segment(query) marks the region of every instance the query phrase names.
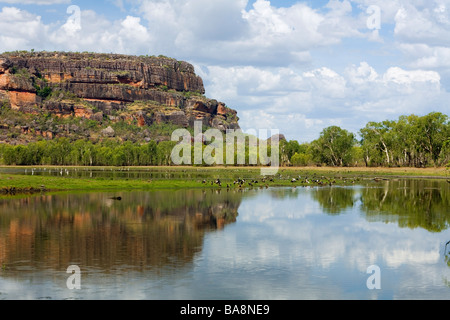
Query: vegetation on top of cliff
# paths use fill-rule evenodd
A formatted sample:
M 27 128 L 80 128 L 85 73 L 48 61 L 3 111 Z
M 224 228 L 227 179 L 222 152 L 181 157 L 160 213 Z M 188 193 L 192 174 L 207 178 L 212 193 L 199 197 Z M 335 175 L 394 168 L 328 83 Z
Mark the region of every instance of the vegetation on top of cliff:
M 182 72 L 193 72 L 193 67 L 189 63 L 162 55 L 138 55 L 140 56 L 122 54 L 110 53 L 86 52 L 88 51 L 81 52 L 59 51 L 32 51 L 18 50 L 16 51 L 9 51 L 0 54 L 0 56 L 12 58 L 14 57 L 25 58 L 53 58 L 64 59 L 85 60 L 90 61 L 94 60 L 109 61 L 133 61 L 153 64 L 157 64 L 163 67 L 173 67 L 173 66 Z

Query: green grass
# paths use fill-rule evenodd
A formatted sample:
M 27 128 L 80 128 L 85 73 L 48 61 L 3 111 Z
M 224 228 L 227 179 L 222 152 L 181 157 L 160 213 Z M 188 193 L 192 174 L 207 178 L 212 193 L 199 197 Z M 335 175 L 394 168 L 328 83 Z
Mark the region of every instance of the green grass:
M 372 180 L 379 178 L 389 179 L 402 177 L 423 178 L 449 178 L 449 169 L 410 169 L 400 168 L 396 169 L 382 168 L 377 169 L 369 168 L 281 168 L 275 176 L 262 179 L 260 168 L 212 167 L 137 167 L 128 172 L 139 172 L 145 174 L 167 175 L 167 177 L 145 178 L 119 178 L 115 177 L 81 178 L 66 176 L 46 176 L 0 173 L 0 194 L 9 195 L 24 193 L 71 191 L 119 191 L 144 190 L 194 188 L 233 188 L 240 187 L 234 181 L 244 178 L 246 182 L 241 187 L 245 188 L 289 186 L 319 186 L 332 184 L 337 185 L 350 185 L 363 180 Z M 114 173 L 126 172 L 129 168 L 91 168 L 77 167 L 80 170 L 104 170 Z M 215 183 L 216 179 L 221 179 L 221 186 Z M 67 167 L 67 169 L 75 169 L 76 167 Z M 296 181 L 292 182 L 295 177 Z
M 198 183 L 185 180 L 160 180 L 156 181 L 150 180 L 128 179 L 117 179 L 111 180 L 103 178 L 76 178 L 64 177 L 34 176 L 14 174 L 0 174 L 0 189 L 10 189 L 14 188 L 18 191 L 36 190 L 57 191 L 88 191 L 143 190 L 173 188 L 189 188 L 198 187 Z

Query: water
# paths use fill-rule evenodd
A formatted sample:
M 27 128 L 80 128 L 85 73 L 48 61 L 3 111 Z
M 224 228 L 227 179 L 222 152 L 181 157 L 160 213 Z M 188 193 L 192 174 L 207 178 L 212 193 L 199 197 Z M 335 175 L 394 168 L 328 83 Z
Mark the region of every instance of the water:
M 0 199 L 0 299 L 149 299 L 153 300 L 202 299 L 266 300 L 325 299 L 450 299 L 450 244 L 445 246 L 450 239 L 450 185 L 444 180 L 427 180 L 401 179 L 377 183 L 369 182 L 349 187 L 279 188 L 243 190 L 183 190 L 171 191 L 61 194 Z M 67 268 L 73 265 L 80 267 L 80 290 L 69 290 Z M 368 273 L 368 268 L 374 265 L 379 267 L 378 289 L 370 290 L 367 283 L 375 273 Z
M 88 167 L 29 167 L 25 168 L 19 167 L 1 167 L 0 173 L 9 174 L 18 174 L 32 176 L 47 176 L 60 177 L 83 178 L 126 179 L 149 179 L 158 180 L 173 179 L 198 180 L 211 178 L 211 173 L 201 167 L 196 170 L 192 168 L 188 170 L 181 170 L 177 167 L 170 168 L 164 167 L 144 167 L 140 168 L 132 167 L 98 167 L 94 168 Z M 255 176 L 255 172 L 260 172 L 260 169 L 249 169 L 245 170 L 241 168 L 228 168 L 225 172 L 221 172 L 232 178 L 251 178 Z

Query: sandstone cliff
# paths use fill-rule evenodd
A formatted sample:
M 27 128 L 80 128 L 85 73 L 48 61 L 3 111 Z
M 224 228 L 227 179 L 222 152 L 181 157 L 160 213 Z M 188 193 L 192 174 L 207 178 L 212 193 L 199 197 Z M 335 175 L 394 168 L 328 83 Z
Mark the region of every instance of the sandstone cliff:
M 62 118 L 75 117 L 110 123 L 124 121 L 142 128 L 155 124 L 168 123 L 181 127 L 192 127 L 195 120 L 202 120 L 204 125 L 222 130 L 239 128 L 237 112 L 229 108 L 223 103 L 206 97 L 202 79 L 195 74 L 194 67 L 189 63 L 165 57 L 143 57 L 108 54 L 55 52 L 15 52 L 0 54 L 0 105 L 7 105 L 13 110 L 27 114 L 51 114 Z M 22 125 L 20 131 L 41 133 L 46 130 L 35 126 L 31 130 Z M 0 128 L 16 124 L 2 124 L 0 118 Z M 51 139 L 58 132 L 50 132 Z

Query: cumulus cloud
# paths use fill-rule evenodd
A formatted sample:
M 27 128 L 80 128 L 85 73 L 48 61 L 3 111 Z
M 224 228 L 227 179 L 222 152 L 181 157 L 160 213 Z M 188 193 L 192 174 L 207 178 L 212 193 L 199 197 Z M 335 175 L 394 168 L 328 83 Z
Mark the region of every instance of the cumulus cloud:
M 344 38 L 364 35 L 359 29 L 367 29 L 360 19 L 352 19 L 352 7 L 349 1 L 331 1 L 325 13 L 315 9 L 300 1 L 288 7 L 276 7 L 268 0 L 256 0 L 249 9 L 245 0 L 220 0 L 216 1 L 198 0 L 181 1 L 177 0 L 155 1 L 146 1 L 142 0 L 139 9 L 150 30 L 158 36 L 153 44 L 156 49 L 168 51 L 177 56 L 188 57 L 192 60 L 224 65 L 228 64 L 286 66 L 290 64 L 301 64 L 310 62 L 311 58 L 310 51 L 315 48 L 322 47 L 338 43 Z
M 447 40 L 450 36 L 450 11 L 443 5 L 437 7 L 435 2 L 435 7 L 424 8 L 421 10 L 413 5 L 403 5 L 398 11 L 395 17 L 396 26 L 394 31 L 396 36 L 404 42 L 413 43 L 426 43 L 432 45 L 449 45 Z
M 385 33 L 392 30 L 393 39 L 387 39 L 392 45 L 392 51 L 398 50 L 403 56 L 402 62 L 406 66 L 413 68 L 432 69 L 436 70 L 441 67 L 441 72 L 450 73 L 449 69 L 448 52 L 449 44 L 447 40 L 450 36 L 450 0 L 434 0 L 430 1 L 414 0 L 351 0 L 355 5 L 364 12 L 370 6 L 377 6 L 381 11 L 381 31 Z
M 257 129 L 270 128 L 278 129 L 289 138 L 304 141 L 311 141 L 317 138 L 322 130 L 328 125 L 339 125 L 356 133 L 370 121 L 382 121 L 389 118 L 394 119 L 401 115 L 410 113 L 425 114 L 431 111 L 430 104 L 437 111 L 445 112 L 448 94 L 442 87 L 441 78 L 438 72 L 418 69 L 410 70 L 392 66 L 383 72 L 378 71 L 366 62 L 361 63 L 350 66 L 340 73 L 332 69 L 324 67 L 304 71 L 285 68 L 232 67 L 229 68 L 216 66 L 207 68 L 203 75 L 208 93 L 212 96 L 227 102 L 230 106 L 240 110 L 241 127 Z
M 38 41 L 43 40 L 44 36 L 48 31 L 48 27 L 43 24 L 41 20 L 41 17 L 14 7 L 3 7 L 0 13 L 0 48 L 3 51 L 16 50 L 19 48 L 28 48 Z
M 26 4 L 45 5 L 63 4 L 67 4 L 71 2 L 71 0 L 3 0 L 0 2 L 11 4 Z
M 78 6 L 73 6 L 73 10 L 69 12 L 66 20 L 59 23 L 44 24 L 40 16 L 15 7 L 3 7 L 0 13 L 0 51 L 27 50 L 33 49 L 40 50 L 50 50 L 112 52 L 134 54 L 141 52 L 148 53 L 150 49 L 148 44 L 151 39 L 151 35 L 148 29 L 141 22 L 141 17 L 128 16 L 118 21 L 111 21 L 92 10 L 80 10 Z

